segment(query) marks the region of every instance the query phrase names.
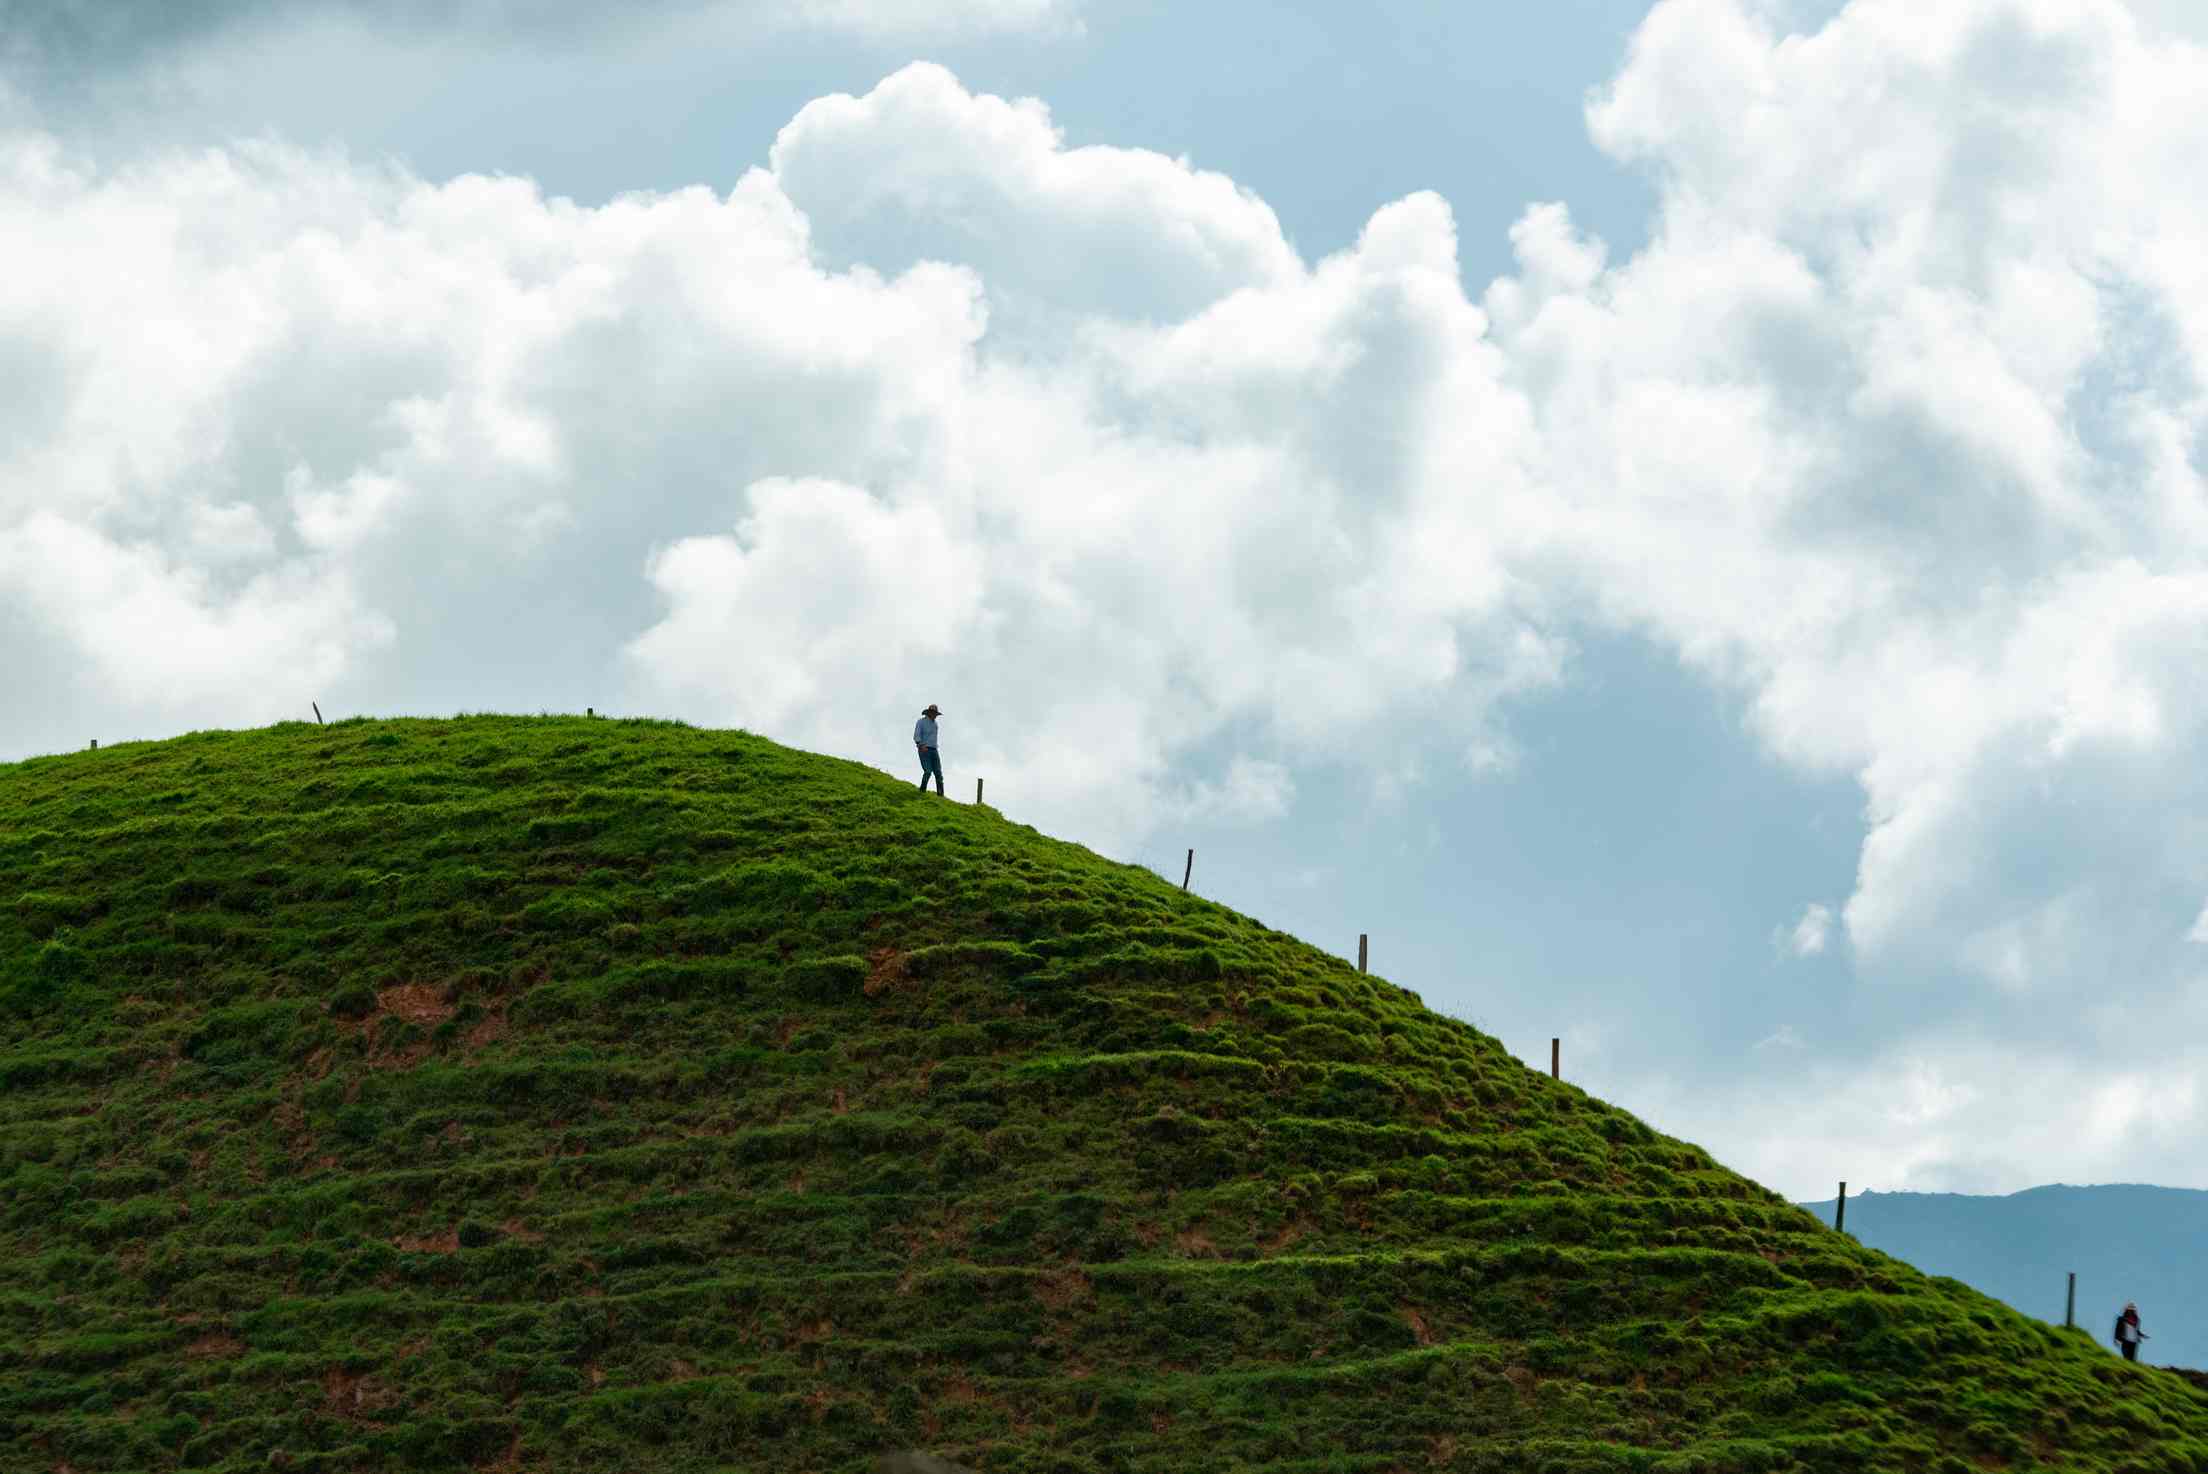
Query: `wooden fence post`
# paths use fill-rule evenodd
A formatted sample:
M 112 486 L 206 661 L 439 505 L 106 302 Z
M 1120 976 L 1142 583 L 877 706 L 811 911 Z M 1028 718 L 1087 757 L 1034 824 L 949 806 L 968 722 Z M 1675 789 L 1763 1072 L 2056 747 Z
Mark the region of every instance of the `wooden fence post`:
M 1367 970 L 1368 946 L 1368 939 L 1367 934 L 1360 934 L 1358 953 L 1358 971 L 1364 974 Z
M 1184 879 L 1181 887 L 1184 892 L 1188 890 L 1193 863 L 1193 848 L 1187 850 L 1187 857 L 1184 869 Z
M 984 782 L 983 778 L 977 777 L 975 806 L 981 806 L 983 802 Z
M 586 718 L 595 718 L 595 712 L 593 707 L 586 706 Z
M 1551 1072 L 1552 1078 L 1560 1078 L 1560 1038 L 1552 1037 L 1551 1046 Z
M 2065 1328 L 2074 1328 L 2075 1292 L 2076 1273 L 2069 1271 L 2066 1299 Z
M 1846 1183 L 1843 1179 L 1839 1184 L 1838 1195 L 1836 1202 L 1835 1231 L 1844 1231 L 1845 1206 L 1846 1202 Z
M 310 705 L 313 710 L 317 720 L 317 724 L 321 725 L 325 724 L 317 703 L 310 701 Z
M 89 750 L 97 750 L 98 746 L 98 739 L 91 739 Z

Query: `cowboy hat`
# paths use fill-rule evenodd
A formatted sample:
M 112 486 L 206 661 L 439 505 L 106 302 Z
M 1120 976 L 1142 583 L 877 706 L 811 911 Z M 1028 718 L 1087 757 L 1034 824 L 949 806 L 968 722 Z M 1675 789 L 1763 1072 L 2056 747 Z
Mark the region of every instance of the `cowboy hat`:
M 939 708 L 932 703 L 924 709 L 922 715 L 927 716 L 934 716 L 942 714 Z

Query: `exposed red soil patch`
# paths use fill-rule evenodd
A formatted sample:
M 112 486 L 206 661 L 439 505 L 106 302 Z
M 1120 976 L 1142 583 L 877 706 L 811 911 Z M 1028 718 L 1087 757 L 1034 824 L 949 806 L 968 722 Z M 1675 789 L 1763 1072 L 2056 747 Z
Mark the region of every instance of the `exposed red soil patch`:
M 1061 1311 L 1092 1300 L 1094 1295 L 1093 1281 L 1078 1266 L 1069 1265 L 1035 1276 L 1034 1292 L 1037 1299 L 1052 1309 Z
M 507 1032 L 507 1020 L 503 1011 L 486 1015 L 471 1028 L 465 1038 L 466 1045 L 470 1052 L 480 1050 L 504 1037 Z
M 901 985 L 906 980 L 905 955 L 893 947 L 883 946 L 868 954 L 868 975 L 862 986 L 863 993 L 870 997 Z
M 441 989 L 427 984 L 409 983 L 385 988 L 377 993 L 378 1010 L 365 1021 L 363 1027 L 370 1027 L 384 1015 L 395 1015 L 421 1026 L 433 1027 L 451 1016 L 454 1008 L 444 1001 Z
M 238 1355 L 246 1349 L 243 1342 L 232 1336 L 218 1332 L 201 1336 L 184 1348 L 185 1355 L 194 1358 L 224 1358 Z
M 519 1218 L 508 1218 L 499 1225 L 502 1231 L 511 1237 L 523 1242 L 530 1243 L 540 1242 L 544 1236 L 541 1232 L 529 1229 Z
M 381 1379 L 371 1374 L 354 1374 L 333 1366 L 325 1374 L 322 1381 L 326 1411 L 334 1416 L 350 1420 L 375 1416 L 398 1402 L 397 1394 Z
M 1175 1243 L 1183 1255 L 1194 1258 L 1219 1258 L 1217 1246 L 1206 1234 L 1196 1229 L 1187 1229 L 1176 1235 Z
M 1413 1331 L 1417 1344 L 1422 1347 L 1434 1344 L 1435 1339 L 1427 1323 L 1422 1315 L 1414 1306 L 1403 1305 L 1401 1312 Z
M 436 1234 L 416 1237 L 398 1236 L 392 1240 L 393 1246 L 404 1251 L 446 1254 L 458 1252 L 459 1243 L 456 1229 L 448 1229 Z

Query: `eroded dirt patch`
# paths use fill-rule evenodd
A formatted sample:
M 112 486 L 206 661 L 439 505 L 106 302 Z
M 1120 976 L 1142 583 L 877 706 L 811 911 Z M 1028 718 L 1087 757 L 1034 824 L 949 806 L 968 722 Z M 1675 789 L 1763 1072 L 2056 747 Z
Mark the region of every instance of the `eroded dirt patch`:
M 384 1015 L 394 1015 L 420 1026 L 433 1027 L 449 1018 L 455 1009 L 444 1001 L 442 990 L 429 984 L 409 983 L 385 988 L 377 993 L 378 1011 L 363 1022 L 365 1027 L 372 1026 Z
M 1037 1299 L 1050 1308 L 1061 1311 L 1092 1300 L 1094 1295 L 1093 1281 L 1076 1265 L 1068 1265 L 1036 1276 L 1034 1290 Z
M 905 955 L 896 948 L 884 946 L 869 953 L 867 959 L 869 970 L 862 987 L 863 994 L 870 997 L 900 986 L 906 979 Z
M 458 1252 L 459 1244 L 457 1230 L 448 1229 L 436 1234 L 417 1237 L 397 1236 L 392 1241 L 394 1247 L 404 1251 L 446 1254 Z
M 1202 1231 L 1191 1228 L 1176 1234 L 1175 1243 L 1183 1255 L 1194 1258 L 1216 1258 L 1220 1256 L 1216 1244 Z
M 465 1038 L 466 1047 L 472 1052 L 479 1050 L 505 1037 L 507 1030 L 506 1016 L 502 1011 L 486 1015 L 471 1028 Z
M 330 1415 L 350 1420 L 375 1416 L 395 1405 L 399 1398 L 390 1385 L 375 1375 L 350 1373 L 339 1367 L 332 1367 L 323 1375 L 324 1408 Z

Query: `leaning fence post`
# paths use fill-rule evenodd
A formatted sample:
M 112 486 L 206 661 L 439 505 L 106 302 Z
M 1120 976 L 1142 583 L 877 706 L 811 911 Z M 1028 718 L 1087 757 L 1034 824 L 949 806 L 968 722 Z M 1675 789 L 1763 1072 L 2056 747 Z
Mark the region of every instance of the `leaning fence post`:
M 1843 1179 L 1839 1184 L 1838 1193 L 1836 1201 L 1835 1226 L 1836 1231 L 1844 1231 L 1844 1225 L 1846 1198 L 1846 1183 Z
M 1184 867 L 1184 878 L 1182 884 L 1183 892 L 1187 891 L 1192 873 L 1193 859 L 1193 848 L 1188 848 L 1187 857 Z
M 1361 974 L 1367 972 L 1368 940 L 1367 934 L 1360 934 L 1358 952 L 1358 969 Z
M 314 711 L 318 725 L 323 725 L 324 721 L 319 709 L 318 703 L 310 701 L 310 705 Z

